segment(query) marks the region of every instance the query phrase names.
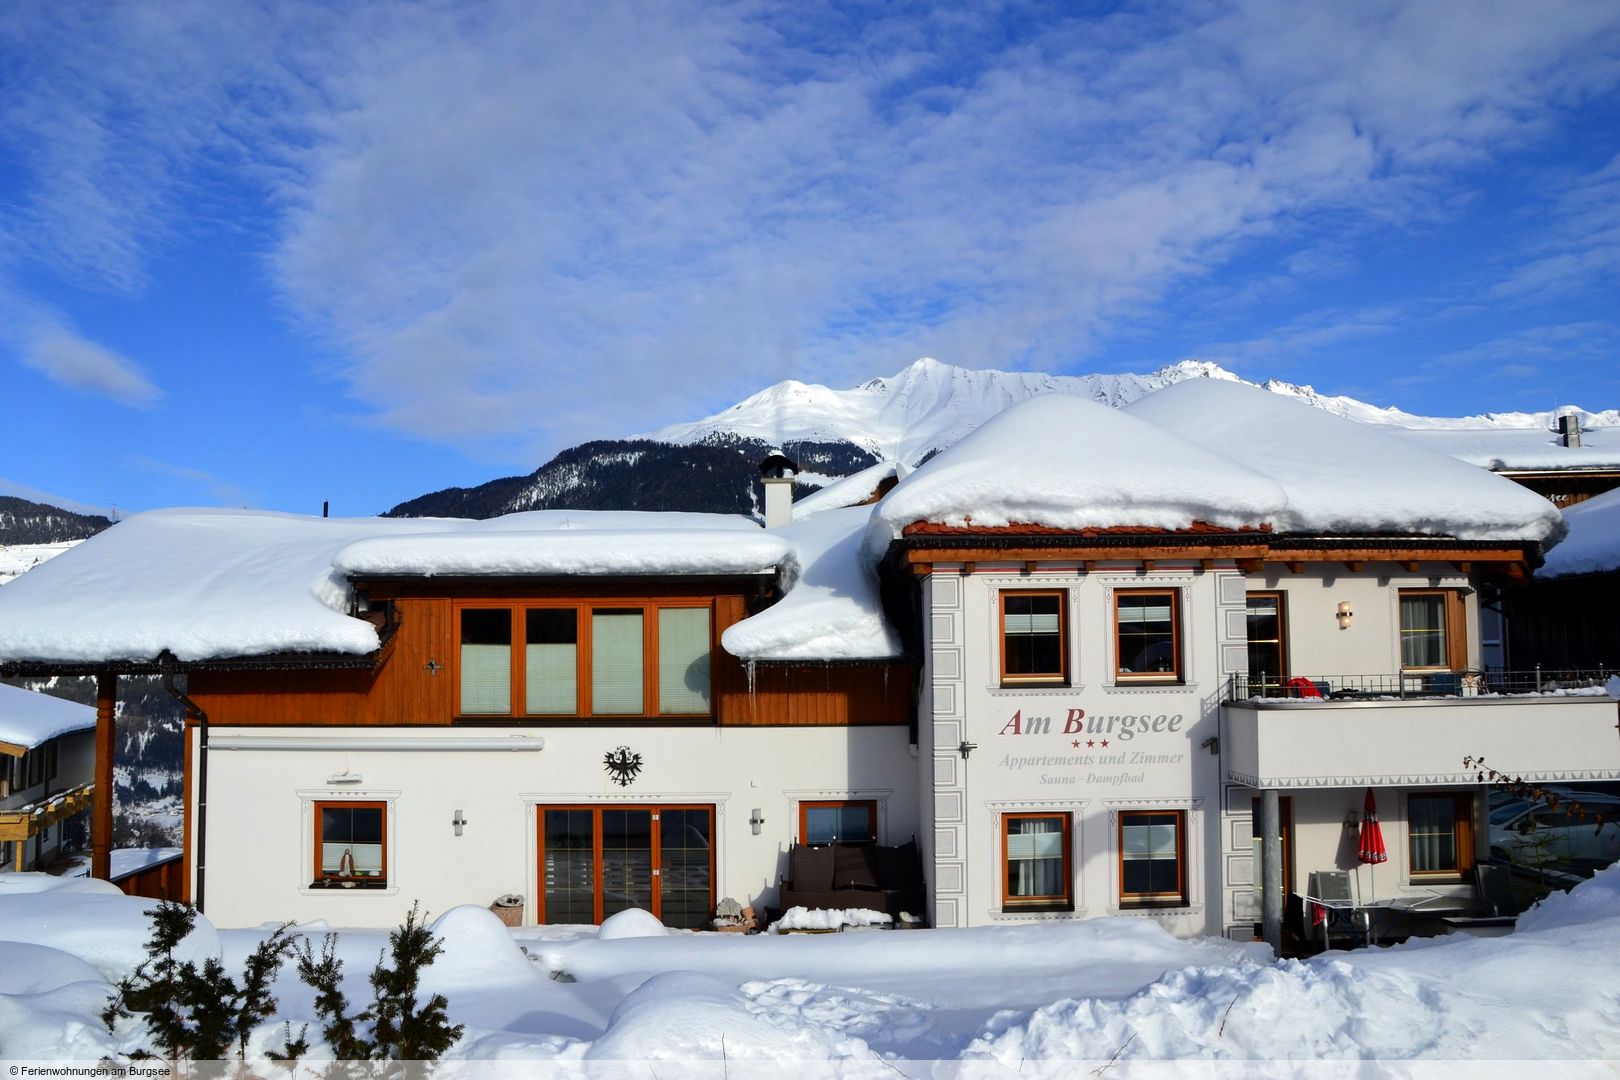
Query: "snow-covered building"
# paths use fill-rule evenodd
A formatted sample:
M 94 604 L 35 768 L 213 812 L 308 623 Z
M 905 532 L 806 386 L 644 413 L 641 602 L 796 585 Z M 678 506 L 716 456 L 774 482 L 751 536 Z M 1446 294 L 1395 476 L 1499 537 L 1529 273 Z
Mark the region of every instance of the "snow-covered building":
M 94 769 L 96 710 L 67 700 L 0 683 L 0 872 L 41 869 L 62 855 L 71 821 L 89 811 Z
M 381 925 L 398 920 L 415 900 L 432 909 L 520 896 L 529 921 L 595 922 L 627 906 L 646 907 L 673 926 L 705 925 L 721 897 L 767 898 L 797 837 L 835 826 L 876 841 L 908 840 L 917 829 L 909 679 L 896 638 L 876 610 L 874 578 L 846 575 L 864 518 L 833 513 L 770 534 L 749 520 L 708 515 L 535 512 L 488 521 L 328 519 L 214 509 L 140 513 L 8 586 L 0 603 L 0 658 L 12 671 L 95 673 L 106 683 L 121 673 L 163 673 L 188 705 L 186 850 L 192 898 L 225 925 L 289 918 Z
M 1612 704 L 1600 696 L 1511 694 L 1511 678 L 1485 664 L 1479 627 L 1482 593 L 1528 574 L 1565 529 L 1559 510 L 1526 488 L 1385 431 L 1225 379 L 1183 381 L 1118 410 L 1057 393 L 1018 403 L 915 470 L 875 467 L 772 515 L 776 529 L 718 515 L 534 512 L 485 521 L 308 518 L 258 512 L 179 510 L 135 515 L 0 591 L 0 672 L 97 674 L 105 712 L 120 673 L 162 674 L 188 707 L 186 861 L 190 895 L 222 924 L 320 918 L 343 925 L 388 925 L 417 900 L 434 910 L 514 896 L 528 922 L 593 922 L 635 905 L 678 927 L 705 925 L 720 898 L 774 907 L 796 843 L 919 841 L 932 923 L 942 926 L 1128 915 L 1155 919 L 1179 934 L 1277 935 L 1285 896 L 1304 892 L 1312 870 L 1356 870 L 1356 826 L 1370 788 L 1388 836 L 1389 861 L 1358 873 L 1366 897 L 1470 896 L 1469 865 L 1487 853 L 1484 788 L 1465 759 L 1483 757 L 1530 780 L 1620 779 Z
M 1590 669 L 1620 665 L 1620 492 L 1617 488 L 1565 509 L 1568 537 L 1552 551 L 1527 586 L 1511 591 L 1506 597 L 1509 657 L 1523 656 L 1548 669 Z
M 1620 756 L 1607 699 L 1499 696 L 1477 680 L 1479 589 L 1490 580 L 1522 579 L 1564 527 L 1549 502 L 1511 482 L 1378 430 L 1239 384 L 1209 380 L 1177 384 L 1117 411 L 1054 395 L 1012 407 L 910 475 L 876 508 L 868 549 L 882 551 L 888 581 L 912 580 L 914 647 L 923 658 L 919 723 L 923 836 L 937 926 L 1119 914 L 1154 918 L 1177 932 L 1249 935 L 1262 920 L 1261 861 L 1275 862 L 1273 926 L 1286 895 L 1305 892 L 1310 871 L 1356 869 L 1356 823 L 1371 788 L 1389 838 L 1389 863 L 1359 872 L 1362 894 L 1387 899 L 1450 894 L 1467 903 L 1470 863 L 1486 854 L 1483 789 L 1465 759 L 1483 757 L 1529 779 L 1620 778 Z M 1271 846 L 1257 839 L 1266 802 L 1280 820 Z

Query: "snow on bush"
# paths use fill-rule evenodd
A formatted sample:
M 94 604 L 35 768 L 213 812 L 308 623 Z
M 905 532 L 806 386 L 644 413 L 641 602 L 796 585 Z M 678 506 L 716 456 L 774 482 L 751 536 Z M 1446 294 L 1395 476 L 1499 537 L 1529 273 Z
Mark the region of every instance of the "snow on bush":
M 543 977 L 514 941 L 508 929 L 495 914 L 486 908 L 473 905 L 463 905 L 448 910 L 431 924 L 430 931 L 443 945 L 442 953 L 423 972 L 424 987 L 434 992 L 449 993 L 458 988 L 481 988 L 493 982 L 543 982 Z
M 858 927 L 888 925 L 893 923 L 893 917 L 887 914 L 867 909 L 810 909 L 796 905 L 785 912 L 781 919 L 771 926 L 771 932 L 776 933 L 789 930 L 836 930 L 845 926 Z
M 1620 920 L 1620 863 L 1597 874 L 1568 892 L 1553 892 L 1518 918 L 1515 933 L 1520 934 L 1572 927 L 1604 920 Z
M 669 931 L 654 915 L 641 909 L 631 908 L 608 917 L 601 925 L 597 937 L 602 940 L 612 940 L 633 938 L 662 937 L 668 935 Z
M 0 941 L 27 942 L 59 950 L 89 963 L 110 981 L 124 977 L 145 959 L 144 946 L 150 931 L 149 912 L 157 901 L 125 896 L 115 885 L 89 879 L 63 879 L 40 874 L 4 874 L 0 876 Z M 221 955 L 220 935 L 206 918 L 199 916 L 192 932 L 182 942 L 176 958 L 198 962 Z

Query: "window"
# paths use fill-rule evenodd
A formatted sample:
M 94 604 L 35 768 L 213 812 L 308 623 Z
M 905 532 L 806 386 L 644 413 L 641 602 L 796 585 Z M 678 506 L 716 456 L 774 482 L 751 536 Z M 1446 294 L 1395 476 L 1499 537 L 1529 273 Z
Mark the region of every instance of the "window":
M 1067 652 L 1063 611 L 1065 594 L 1061 592 L 1020 592 L 1001 593 L 1002 683 L 1065 683 Z
M 1070 816 L 1066 814 L 1005 814 L 1002 818 L 1004 881 L 1004 907 L 1010 909 L 1072 909 L 1071 872 Z
M 381 888 L 387 885 L 386 804 L 381 802 L 345 802 L 318 802 L 314 805 L 315 827 L 315 844 L 314 887 Z
M 1180 810 L 1122 812 L 1119 817 L 1120 887 L 1121 904 L 1127 906 L 1179 905 L 1187 902 L 1184 840 L 1186 813 Z
M 1401 667 L 1407 670 L 1437 670 L 1458 671 L 1467 667 L 1467 653 L 1464 629 L 1464 602 L 1458 590 L 1399 590 L 1400 643 Z
M 1116 677 L 1122 681 L 1178 681 L 1182 680 L 1181 653 L 1179 647 L 1179 596 L 1175 590 L 1120 590 L 1115 593 L 1116 638 Z
M 543 806 L 538 809 L 540 887 L 537 908 L 541 923 L 564 924 L 597 923 L 629 907 L 650 911 L 668 926 L 689 929 L 708 929 L 714 910 L 713 806 Z
M 799 803 L 799 837 L 801 843 L 811 845 L 834 843 L 851 844 L 869 844 L 875 842 L 876 800 L 855 801 L 812 801 Z
M 557 603 L 491 607 L 473 603 L 459 606 L 459 716 L 708 716 L 711 712 L 711 612 L 708 603 Z
M 1247 632 L 1248 672 L 1250 693 L 1275 694 L 1281 692 L 1287 667 L 1283 594 L 1279 592 L 1249 592 L 1247 596 Z
M 1410 872 L 1413 877 L 1439 877 L 1460 878 L 1471 870 L 1473 861 L 1473 837 L 1472 796 L 1461 793 L 1412 794 L 1407 799 Z

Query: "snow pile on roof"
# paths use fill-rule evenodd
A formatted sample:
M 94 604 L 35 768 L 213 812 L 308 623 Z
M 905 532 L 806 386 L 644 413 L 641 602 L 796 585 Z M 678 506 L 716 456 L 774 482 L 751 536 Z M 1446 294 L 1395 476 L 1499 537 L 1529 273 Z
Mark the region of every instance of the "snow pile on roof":
M 31 749 L 51 739 L 73 732 L 93 729 L 96 724 L 95 708 L 57 697 L 0 683 L 0 742 Z
M 776 604 L 728 628 L 721 637 L 722 648 L 743 660 L 849 660 L 897 658 L 903 652 L 900 640 L 882 612 L 874 564 L 863 555 L 860 542 L 873 513 L 869 507 L 858 506 L 822 512 L 771 531 L 791 544 L 794 554 L 785 570 L 786 595 Z
M 1620 568 L 1620 487 L 1567 508 L 1562 512 L 1569 531 L 1566 538 L 1548 553 L 1544 567 L 1535 572 L 1537 577 L 1551 577 L 1612 571 Z
M 852 474 L 838 478 L 819 490 L 796 500 L 792 506 L 792 515 L 795 520 L 811 517 L 824 511 L 865 504 L 885 481 L 892 477 L 905 475 L 910 469 L 897 461 L 883 461 Z
M 1238 383 L 1203 381 L 1170 386 L 1125 407 L 1125 411 L 1275 479 L 1287 493 L 1287 509 L 1271 520 L 1278 531 L 1290 533 L 1381 533 L 1441 535 L 1471 540 L 1554 540 L 1563 532 L 1559 514 L 1549 501 L 1521 486 L 1434 451 L 1422 449 L 1379 428 L 1332 415 L 1299 402 Z
M 731 573 L 764 569 L 788 555 L 788 545 L 745 519 L 720 515 L 539 511 L 484 521 L 449 519 L 328 519 L 258 511 L 175 509 L 136 514 L 0 589 L 0 659 L 72 662 L 149 661 L 166 649 L 183 661 L 302 652 L 366 655 L 380 646 L 375 628 L 347 614 L 351 597 L 344 573 L 581 574 Z
M 1048 394 L 1011 406 L 912 473 L 877 505 L 873 539 L 884 544 L 915 522 L 991 527 L 1030 524 L 1062 529 L 1121 526 L 1182 530 L 1198 522 L 1229 528 L 1255 527 L 1276 517 L 1287 504 L 1282 487 L 1256 471 L 1125 412 L 1074 397 Z M 1210 380 L 1197 380 L 1193 385 L 1216 385 Z

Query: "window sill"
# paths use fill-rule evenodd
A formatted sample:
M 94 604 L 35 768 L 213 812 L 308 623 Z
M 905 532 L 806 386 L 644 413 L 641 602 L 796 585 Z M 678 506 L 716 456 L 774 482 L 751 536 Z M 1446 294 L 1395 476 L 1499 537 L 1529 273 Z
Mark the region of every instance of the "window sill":
M 1103 684 L 1104 691 L 1111 693 L 1151 692 L 1166 691 L 1197 691 L 1197 684 L 1188 682 L 1182 679 L 1121 679 Z
M 357 885 L 351 888 L 346 888 L 341 885 L 332 885 L 311 883 L 300 887 L 298 891 L 300 895 L 309 896 L 349 895 L 380 896 L 398 896 L 399 888 L 385 883 L 376 885 Z
M 1073 914 L 1075 909 L 1072 902 L 1060 901 L 1052 902 L 1039 902 L 1007 904 L 1000 909 L 1000 914 L 1004 916 L 1053 914 Z
M 1109 914 L 1127 916 L 1146 916 L 1163 917 L 1200 915 L 1203 911 L 1203 904 L 1192 904 L 1182 901 L 1173 901 L 1164 903 L 1122 903 L 1108 906 L 1107 910 Z

